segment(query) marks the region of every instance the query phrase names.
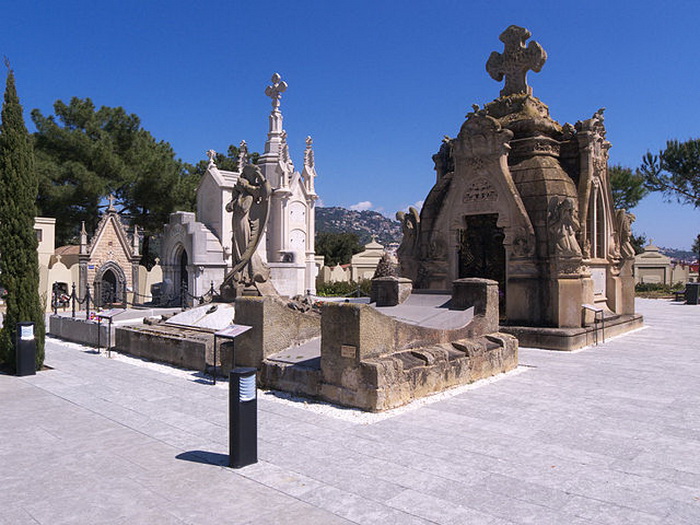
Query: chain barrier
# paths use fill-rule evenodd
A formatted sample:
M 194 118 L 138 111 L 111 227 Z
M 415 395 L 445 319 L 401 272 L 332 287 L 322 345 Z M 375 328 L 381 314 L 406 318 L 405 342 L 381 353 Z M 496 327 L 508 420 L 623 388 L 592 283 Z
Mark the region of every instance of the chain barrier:
M 91 303 L 94 310 L 105 306 L 110 309 L 117 305 L 125 308 L 132 307 L 141 307 L 153 302 L 153 296 L 128 291 L 124 284 L 121 295 L 122 300 L 117 300 L 116 294 L 112 294 L 111 300 L 101 301 L 101 305 L 98 305 L 91 293 L 89 284 L 86 288 L 86 292 L 82 298 L 78 297 L 75 283 L 73 283 L 70 295 L 65 292 L 58 283 L 54 283 L 52 293 L 52 304 L 53 312 L 56 316 L 60 307 L 65 312 L 70 304 L 72 318 L 76 318 L 76 306 L 81 307 L 85 304 L 86 320 L 90 319 L 91 313 Z M 199 305 L 214 301 L 216 294 L 213 281 L 211 281 L 210 289 L 201 296 L 191 294 L 185 290 L 181 290 L 179 297 L 180 306 L 185 310 L 188 306 L 188 301 L 195 302 Z M 172 293 L 166 298 L 165 304 L 171 304 L 176 297 Z M 129 292 L 133 295 L 131 301 L 127 300 Z

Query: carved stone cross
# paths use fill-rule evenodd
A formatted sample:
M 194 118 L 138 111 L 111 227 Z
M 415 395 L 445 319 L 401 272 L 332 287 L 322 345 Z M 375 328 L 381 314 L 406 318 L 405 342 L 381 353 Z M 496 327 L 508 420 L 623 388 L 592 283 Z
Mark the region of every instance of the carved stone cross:
M 109 205 L 107 211 L 116 211 L 114 207 L 114 202 L 116 199 L 116 198 L 111 192 L 107 198 L 108 202 L 109 200 Z
M 288 87 L 287 83 L 281 80 L 281 76 L 277 73 L 274 73 L 271 79 L 272 85 L 266 87 L 265 94 L 272 99 L 272 105 L 273 111 L 277 111 L 279 108 L 281 95 Z
M 527 47 L 523 44 L 531 35 L 530 31 L 519 26 L 511 25 L 498 37 L 504 44 L 504 53 L 492 52 L 486 64 L 486 70 L 494 80 L 501 81 L 505 75 L 505 86 L 500 92 L 501 96 L 516 94 L 532 94 L 532 88 L 527 85 L 526 76 L 528 69 L 539 73 L 547 58 L 547 54 L 537 41 L 530 41 Z
M 206 151 L 206 154 L 209 159 L 209 163 L 210 165 L 215 164 L 215 160 L 217 153 L 215 150 L 211 149 Z

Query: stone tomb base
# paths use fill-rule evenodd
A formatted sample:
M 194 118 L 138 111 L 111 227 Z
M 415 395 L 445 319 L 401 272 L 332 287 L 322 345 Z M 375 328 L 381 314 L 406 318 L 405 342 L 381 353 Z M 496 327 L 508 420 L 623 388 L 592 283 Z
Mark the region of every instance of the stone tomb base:
M 518 363 L 517 353 L 518 343 L 514 337 L 497 331 L 498 304 L 497 283 L 482 279 L 464 279 L 455 282 L 453 295 L 414 293 L 402 304 L 382 308 L 366 304 L 328 302 L 321 309 L 320 335 L 265 356 L 259 364 L 261 386 L 309 396 L 344 405 L 370 411 L 380 411 L 397 407 L 418 398 L 514 369 Z M 248 324 L 264 327 L 268 337 L 281 326 L 264 317 Z M 248 309 L 247 297 L 236 301 L 237 314 Z M 255 337 L 255 328 L 240 338 Z M 274 309 L 266 308 L 267 314 L 275 315 Z
M 596 337 L 599 344 L 603 342 L 603 331 L 601 323 L 597 325 L 578 328 L 557 328 L 510 326 L 500 326 L 499 331 L 513 335 L 518 339 L 520 346 L 525 347 L 564 351 L 571 351 L 596 344 Z M 604 335 L 606 339 L 643 327 L 643 316 L 639 314 L 613 316 L 605 318 Z

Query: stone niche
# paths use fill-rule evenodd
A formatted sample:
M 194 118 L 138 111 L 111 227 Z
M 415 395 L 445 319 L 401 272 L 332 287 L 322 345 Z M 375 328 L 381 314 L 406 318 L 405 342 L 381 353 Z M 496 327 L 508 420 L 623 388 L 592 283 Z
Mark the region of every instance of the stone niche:
M 454 280 L 472 276 L 498 281 L 502 331 L 517 333 L 524 345 L 536 344 L 555 349 L 573 349 L 593 341 L 593 317 L 583 304 L 604 308 L 607 328 L 621 332 L 640 326 L 642 317 L 635 314 L 632 268 L 634 252 L 629 242 L 632 215 L 614 208 L 607 167 L 610 144 L 606 139 L 603 109 L 574 125 L 555 122 L 544 103 L 532 95 L 525 76 L 528 69 L 540 71 L 547 55 L 537 42 L 524 43 L 531 35 L 526 29 L 511 25 L 500 37 L 506 48 L 503 53 L 493 52 L 487 63 L 487 70 L 495 80 L 507 79 L 499 97 L 481 108 L 475 104 L 455 138 L 446 138 L 434 159 L 437 179 L 420 212 L 414 209 L 398 215 L 404 226 L 404 239 L 398 251 L 402 276 L 413 280 L 415 289 L 448 290 Z

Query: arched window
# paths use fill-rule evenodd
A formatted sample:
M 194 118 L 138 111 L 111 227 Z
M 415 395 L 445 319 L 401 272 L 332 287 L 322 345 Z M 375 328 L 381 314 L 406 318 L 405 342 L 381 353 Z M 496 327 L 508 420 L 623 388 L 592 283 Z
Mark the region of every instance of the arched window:
M 589 202 L 586 225 L 586 235 L 588 243 L 590 247 L 590 258 L 606 258 L 606 233 L 605 206 L 602 192 L 597 181 L 596 181 L 593 186 Z

